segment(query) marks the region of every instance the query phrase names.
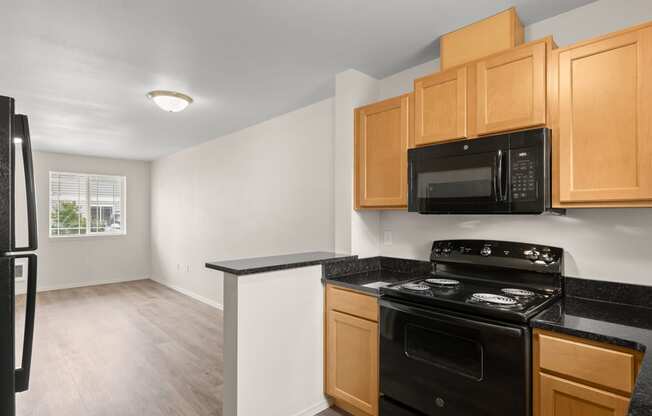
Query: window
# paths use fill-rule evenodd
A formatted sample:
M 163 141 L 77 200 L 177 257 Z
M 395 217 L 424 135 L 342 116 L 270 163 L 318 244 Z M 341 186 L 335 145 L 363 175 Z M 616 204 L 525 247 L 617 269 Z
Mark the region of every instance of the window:
M 126 178 L 122 176 L 95 175 L 57 172 L 50 172 L 49 180 L 50 188 L 49 221 L 49 233 L 51 237 L 106 235 L 126 234 L 125 201 Z

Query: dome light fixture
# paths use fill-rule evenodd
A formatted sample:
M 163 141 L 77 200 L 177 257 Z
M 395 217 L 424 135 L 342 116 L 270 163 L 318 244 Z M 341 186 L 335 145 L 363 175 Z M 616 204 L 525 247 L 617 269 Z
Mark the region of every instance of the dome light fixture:
M 189 105 L 193 103 L 193 99 L 189 96 L 185 94 L 173 91 L 161 90 L 154 90 L 147 93 L 147 97 L 155 103 L 161 109 L 168 112 L 179 112 L 185 109 Z

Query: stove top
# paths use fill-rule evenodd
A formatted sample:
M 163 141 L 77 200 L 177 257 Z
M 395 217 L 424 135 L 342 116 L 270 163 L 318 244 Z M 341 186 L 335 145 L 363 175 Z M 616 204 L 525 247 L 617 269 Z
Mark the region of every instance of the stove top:
M 561 249 L 534 246 L 530 244 L 474 240 L 451 240 L 433 243 L 432 259 L 436 269 L 432 274 L 379 289 L 381 296 L 405 300 L 411 303 L 441 309 L 448 309 L 469 314 L 516 322 L 527 322 L 530 318 L 556 300 L 562 295 L 562 280 L 560 270 L 562 253 Z M 545 259 L 534 258 L 536 253 L 546 253 Z M 491 256 L 492 252 L 500 254 Z
M 545 306 L 555 300 L 561 295 L 561 291 L 551 291 L 522 287 L 509 287 L 503 283 L 486 281 L 468 278 L 458 278 L 458 284 L 441 285 L 430 283 L 433 278 L 425 277 L 392 286 L 381 288 L 381 296 L 400 298 L 413 302 L 441 308 L 448 308 L 464 312 L 501 318 L 514 321 L 525 322 Z

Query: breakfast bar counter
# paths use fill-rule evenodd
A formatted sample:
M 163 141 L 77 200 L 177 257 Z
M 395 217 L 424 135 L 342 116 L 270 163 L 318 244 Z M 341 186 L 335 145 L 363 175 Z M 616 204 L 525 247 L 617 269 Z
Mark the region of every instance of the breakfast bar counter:
M 324 327 L 324 297 L 322 265 L 354 258 L 354 256 L 325 252 L 310 252 L 268 257 L 260 257 L 207 263 L 206 267 L 224 273 L 224 382 L 223 416 L 256 416 L 260 415 L 279 416 L 306 414 L 315 414 L 329 406 L 325 396 L 323 383 Z

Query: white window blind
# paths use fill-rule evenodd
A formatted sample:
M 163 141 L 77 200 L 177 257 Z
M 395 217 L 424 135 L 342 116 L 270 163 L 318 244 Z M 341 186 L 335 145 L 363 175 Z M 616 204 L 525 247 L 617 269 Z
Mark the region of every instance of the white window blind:
M 125 214 L 124 195 L 126 184 L 126 178 L 122 176 L 94 175 L 72 173 L 50 172 L 50 236 L 78 236 L 116 234 L 124 234 L 126 230 L 125 225 Z

